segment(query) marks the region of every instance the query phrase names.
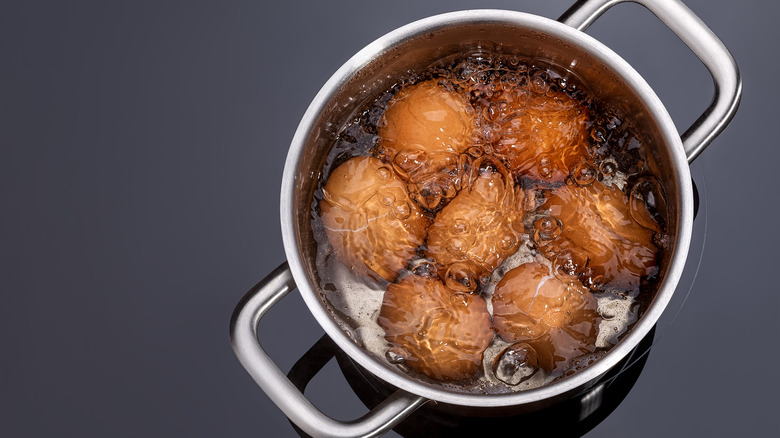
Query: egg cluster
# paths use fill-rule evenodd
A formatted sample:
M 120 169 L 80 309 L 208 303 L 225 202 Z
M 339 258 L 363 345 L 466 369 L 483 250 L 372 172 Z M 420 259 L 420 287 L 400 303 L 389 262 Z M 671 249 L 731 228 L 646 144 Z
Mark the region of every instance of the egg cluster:
M 324 185 L 317 209 L 333 254 L 354 273 L 387 284 L 377 321 L 389 345 L 388 359 L 436 381 L 459 381 L 472 378 L 483 371 L 483 352 L 497 339 L 509 345 L 496 359 L 491 371 L 512 386 L 540 371 L 550 373 L 559 363 L 595 351 L 599 316 L 594 291 L 637 289 L 641 281 L 657 273 L 658 248 L 655 242 L 664 226 L 657 202 L 650 205 L 614 177 L 621 164 L 599 153 L 599 141 L 589 105 L 544 72 L 522 66 L 512 69 L 457 71 L 448 77 L 431 78 L 406 85 L 391 98 L 377 123 L 376 142 L 369 156 L 352 156 L 332 170 Z M 483 293 L 500 266 L 523 245 L 533 249 L 535 259 L 509 269 L 494 283 L 490 294 Z M 663 198 L 657 187 L 653 187 L 655 198 Z M 656 180 L 643 180 L 644 188 Z

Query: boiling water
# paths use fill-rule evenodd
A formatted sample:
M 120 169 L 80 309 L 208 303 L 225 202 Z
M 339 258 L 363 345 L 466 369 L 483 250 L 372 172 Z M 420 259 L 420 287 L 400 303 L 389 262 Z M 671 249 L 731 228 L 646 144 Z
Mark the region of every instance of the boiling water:
M 328 241 L 321 217 L 320 204 L 323 199 L 323 187 L 333 170 L 353 156 L 380 156 L 378 130 L 383 115 L 394 95 L 409 86 L 431 80 L 468 97 L 473 109 L 475 126 L 473 142 L 479 150 L 470 154 L 499 153 L 495 138 L 499 134 L 501 108 L 485 100 L 491 93 L 491 85 L 499 82 L 520 88 L 525 87 L 564 93 L 589 109 L 587 162 L 579 164 L 566 179 L 555 180 L 555 170 L 543 162 L 524 167 L 524 172 L 513 175 L 515 184 L 525 189 L 526 204 L 542 204 L 551 194 L 567 186 L 586 187 L 596 183 L 627 196 L 631 216 L 638 225 L 655 230 L 651 235 L 659 252 L 669 238 L 664 233 L 666 209 L 662 187 L 649 171 L 640 135 L 631 128 L 631 123 L 602 103 L 592 98 L 574 74 L 558 67 L 491 52 L 478 52 L 443 61 L 424 72 L 410 72 L 365 108 L 341 130 L 322 170 L 323 178 L 314 194 L 312 227 L 318 247 L 316 264 L 322 292 L 336 321 L 352 340 L 380 360 L 423 381 L 458 392 L 503 393 L 534 388 L 566 377 L 595 362 L 620 340 L 642 313 L 642 304 L 649 302 L 655 290 L 656 267 L 652 266 L 617 286 L 605 282 L 603 272 L 585 272 L 585 265 L 570 256 L 564 265 L 583 280 L 597 300 L 598 326 L 593 351 L 556 357 L 556 367 L 551 371 L 524 370 L 517 358 L 528 352 L 496 336 L 483 354 L 481 376 L 457 383 L 436 381 L 410 370 L 398 356 L 393 354 L 378 321 L 384 294 L 389 282 L 381 278 L 358 275 L 339 260 Z M 480 279 L 477 291 L 485 300 L 492 315 L 491 298 L 498 283 L 505 273 L 518 266 L 533 262 L 544 264 L 553 272 L 563 270 L 558 252 L 551 256 L 543 250 L 542 238 L 549 229 L 540 230 L 540 226 L 556 227 L 540 209 L 532 209 L 523 220 L 524 229 L 517 250 L 487 276 Z M 427 192 L 416 194 L 424 202 L 435 199 L 422 210 L 432 219 L 450 200 L 440 195 L 432 199 Z M 408 265 L 409 270 L 426 269 L 425 246 L 420 246 L 417 258 Z M 554 331 L 553 336 L 563 336 L 560 332 Z

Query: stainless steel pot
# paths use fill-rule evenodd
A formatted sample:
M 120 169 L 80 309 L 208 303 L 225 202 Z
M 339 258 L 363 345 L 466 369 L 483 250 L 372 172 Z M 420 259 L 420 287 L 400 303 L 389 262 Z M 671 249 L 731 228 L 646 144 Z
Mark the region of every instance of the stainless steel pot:
M 664 106 L 642 77 L 625 61 L 601 43 L 582 32 L 605 11 L 622 0 L 591 0 L 578 2 L 557 21 L 518 12 L 491 10 L 475 10 L 443 14 L 411 23 L 376 40 L 347 61 L 322 88 L 306 111 L 290 146 L 282 182 L 281 222 L 287 261 L 254 288 L 239 302 L 231 321 L 232 344 L 236 355 L 255 381 L 293 422 L 310 435 L 340 437 L 381 435 L 427 401 L 469 410 L 528 411 L 554 404 L 588 388 L 630 352 L 656 323 L 675 290 L 686 259 L 692 234 L 693 196 L 688 164 L 728 125 L 736 110 L 741 96 L 741 80 L 733 57 L 706 25 L 678 0 L 636 0 L 651 11 L 689 46 L 711 73 L 716 87 L 713 101 L 693 126 L 680 136 Z M 410 69 L 421 69 L 442 58 L 488 41 L 509 51 L 569 68 L 604 100 L 617 107 L 624 114 L 630 114 L 638 130 L 646 134 L 650 158 L 666 190 L 667 202 L 673 213 L 667 225 L 675 239 L 668 256 L 662 262 L 660 286 L 648 309 L 634 327 L 606 356 L 588 368 L 561 381 L 524 392 L 496 395 L 462 394 L 418 381 L 378 360 L 356 344 L 340 329 L 319 290 L 315 265 L 316 245 L 312 237 L 310 209 L 318 174 L 338 129 L 363 105 L 388 86 L 387 79 Z M 258 341 L 257 326 L 264 313 L 296 286 L 317 321 L 344 352 L 366 370 L 399 390 L 365 416 L 352 422 L 335 421 L 320 412 L 298 391 L 265 353 Z

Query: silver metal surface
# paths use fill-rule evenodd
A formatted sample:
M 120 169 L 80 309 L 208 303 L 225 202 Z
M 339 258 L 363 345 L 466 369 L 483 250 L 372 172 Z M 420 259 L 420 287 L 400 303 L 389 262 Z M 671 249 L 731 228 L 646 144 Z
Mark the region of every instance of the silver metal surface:
M 313 437 L 372 437 L 382 435 L 428 400 L 399 390 L 363 417 L 350 422 L 337 421 L 325 415 L 309 402 L 305 397 L 287 378 L 264 351 L 259 343 L 257 330 L 260 320 L 267 311 L 295 287 L 288 265 L 284 263 L 248 292 L 235 309 L 230 325 L 231 341 L 235 354 L 255 381 L 292 422 Z
M 742 92 L 742 85 L 739 70 L 733 57 L 717 36 L 685 5 L 680 0 L 580 0 L 560 17 L 559 21 L 584 32 L 596 19 L 613 6 L 626 1 L 630 1 L 644 6 L 672 30 L 697 56 L 709 71 L 714 83 L 714 97 L 705 111 L 681 136 L 689 162 L 693 161 L 728 125 L 738 108 Z
M 290 269 L 278 270 L 247 295 L 234 316 L 232 329 L 234 350 L 254 378 L 289 418 L 308 432 L 325 433 L 346 426 L 329 419 L 312 407 L 260 349 L 255 332 L 260 315 L 294 286 L 292 277 L 313 316 L 340 348 L 364 368 L 386 382 L 416 396 L 403 393 L 383 406 L 382 415 L 395 422 L 428 399 L 450 405 L 479 408 L 515 408 L 519 412 L 540 409 L 588 389 L 636 346 L 655 324 L 674 293 L 687 257 L 693 222 L 693 196 L 688 163 L 725 127 L 737 106 L 739 87 L 738 72 L 736 83 L 722 64 L 724 57 L 733 61 L 714 35 L 685 7 L 675 2 L 666 10 L 651 0 L 642 2 L 686 40 L 712 71 L 718 88 L 731 87 L 730 93 L 718 93 L 710 108 L 686 135 L 686 149 L 664 106 L 643 78 L 618 55 L 590 36 L 564 23 L 519 12 L 491 10 L 474 10 L 444 14 L 417 21 L 385 35 L 356 54 L 334 74 L 315 97 L 301 121 L 289 149 L 282 182 L 281 205 L 282 234 Z M 631 114 L 637 128 L 648 135 L 649 160 L 665 188 L 672 216 L 667 225 L 675 240 L 663 264 L 659 288 L 649 308 L 628 334 L 606 356 L 588 368 L 558 382 L 524 392 L 495 395 L 463 393 L 414 379 L 369 354 L 344 333 L 320 290 L 315 257 L 317 250 L 311 227 L 312 196 L 324 161 L 338 131 L 361 107 L 391 85 L 393 78 L 408 70 L 421 70 L 446 56 L 484 46 L 500 45 L 502 50 L 561 66 L 598 91 L 599 98 L 614 105 L 622 113 Z M 578 3 L 563 16 L 567 23 L 583 29 L 617 1 L 601 1 Z M 361 422 L 375 421 L 381 414 L 375 412 Z M 731 104 L 723 110 L 724 95 Z

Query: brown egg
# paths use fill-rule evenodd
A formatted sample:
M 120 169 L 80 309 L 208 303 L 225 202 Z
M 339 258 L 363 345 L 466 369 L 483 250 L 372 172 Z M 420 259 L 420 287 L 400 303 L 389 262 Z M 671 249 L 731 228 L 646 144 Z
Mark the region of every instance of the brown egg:
M 468 159 L 463 153 L 471 146 L 474 126 L 473 110 L 462 96 L 439 85 L 437 81 L 431 80 L 408 87 L 399 92 L 389 103 L 380 123 L 378 149 L 384 161 L 391 163 L 402 178 L 407 181 L 411 197 L 427 209 L 434 210 L 441 203 L 454 197 L 460 188 L 464 162 Z
M 504 339 L 510 342 L 524 341 L 539 338 L 549 333 L 551 328 L 561 329 L 584 341 L 595 341 L 596 300 L 588 290 L 574 277 L 565 282 L 555 275 L 551 267 L 543 263 L 533 262 L 521 265 L 507 272 L 497 285 L 492 298 L 494 324 L 499 335 Z
M 454 199 L 437 214 L 428 232 L 426 256 L 435 260 L 440 269 L 440 275 L 449 287 L 463 291 L 474 291 L 481 277 L 488 275 L 510 255 L 517 251 L 523 230 L 523 212 L 521 206 L 523 199 L 523 191 L 515 189 L 512 178 L 498 160 L 483 157 L 475 163 L 475 175 L 470 185 L 462 190 Z M 492 164 L 492 166 L 481 166 L 481 164 Z
M 631 216 L 628 196 L 615 187 L 606 186 L 597 180 L 589 185 L 582 187 L 572 184 L 553 190 L 543 207 L 560 227 L 559 232 L 550 235 L 535 233 L 535 238 L 541 252 L 552 260 L 565 260 L 564 265 L 574 259 L 570 273 L 578 275 L 585 285 L 596 287 L 611 287 L 621 289 L 636 289 L 641 279 L 657 272 L 657 249 L 653 242 L 653 231 L 638 224 Z
M 596 299 L 575 277 L 565 282 L 554 275 L 550 266 L 541 263 L 533 262 L 521 265 L 509 271 L 498 284 L 492 297 L 493 313 L 493 320 L 496 331 L 502 339 L 513 343 L 524 342 L 534 349 L 539 361 L 539 366 L 549 372 L 555 367 L 554 362 L 564 362 L 594 351 L 599 319 Z
M 504 160 L 516 178 L 524 177 L 547 184 L 556 184 L 565 180 L 570 173 L 571 168 L 588 155 L 587 147 L 589 134 L 590 114 L 585 106 L 565 93 L 550 88 L 550 79 L 541 71 L 517 84 L 498 84 L 495 93 L 488 99 L 481 99 L 481 105 L 487 105 L 489 116 L 482 131 L 494 154 Z
M 396 175 L 391 167 L 372 157 L 355 157 L 343 163 L 332 172 L 323 190 L 324 198 L 320 203 L 321 217 L 329 241 L 337 257 L 347 266 L 360 275 L 374 276 L 377 274 L 386 280 L 393 281 L 411 258 L 416 254 L 416 250 L 424 241 L 427 228 L 430 222 L 408 195 L 405 183 Z
M 392 352 L 402 357 L 410 369 L 436 380 L 447 381 L 463 380 L 476 376 L 481 370 L 483 353 L 492 340 L 494 334 L 485 300 L 476 295 L 453 291 L 437 280 L 411 275 L 404 278 L 397 284 L 390 284 L 386 291 L 378 320 L 379 325 L 384 329 Z

